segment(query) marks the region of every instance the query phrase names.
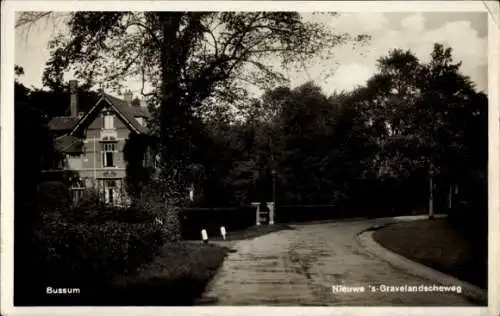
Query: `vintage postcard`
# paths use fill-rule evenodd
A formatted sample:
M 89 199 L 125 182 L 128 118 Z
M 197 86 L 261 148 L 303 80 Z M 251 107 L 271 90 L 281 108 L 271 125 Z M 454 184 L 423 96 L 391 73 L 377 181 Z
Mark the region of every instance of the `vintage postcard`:
M 1 195 L 2 315 L 186 314 L 193 315 L 287 314 L 300 315 L 500 315 L 499 252 L 499 65 L 500 13 L 498 1 L 320 1 L 40 1 L 6 1 L 2 3 Z

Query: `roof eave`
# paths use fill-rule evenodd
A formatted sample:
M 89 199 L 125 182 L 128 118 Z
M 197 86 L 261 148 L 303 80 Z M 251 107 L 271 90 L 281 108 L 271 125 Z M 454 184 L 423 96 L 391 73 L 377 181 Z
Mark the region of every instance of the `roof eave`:
M 91 110 L 86 113 L 78 122 L 69 134 L 69 135 L 73 136 L 74 134 L 87 119 L 95 110 L 99 104 L 103 101 L 106 101 L 127 124 L 130 129 L 137 133 L 141 133 L 141 131 L 136 128 L 125 116 L 115 104 L 104 94 L 105 95 L 101 96 L 94 106 L 93 106 Z

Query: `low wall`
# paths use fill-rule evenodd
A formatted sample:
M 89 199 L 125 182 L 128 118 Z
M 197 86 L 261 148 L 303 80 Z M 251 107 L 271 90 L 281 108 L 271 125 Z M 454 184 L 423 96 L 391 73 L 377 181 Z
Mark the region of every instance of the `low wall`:
M 247 207 L 210 208 L 187 208 L 180 211 L 179 216 L 181 228 L 181 234 L 184 239 L 201 239 L 201 230 L 206 229 L 209 236 L 220 235 L 220 227 L 224 226 L 227 231 L 235 231 L 242 230 L 255 225 L 255 209 L 249 206 Z
M 206 229 L 209 236 L 220 235 L 220 226 L 224 226 L 227 231 L 236 231 L 245 229 L 256 224 L 256 208 L 249 206 L 247 207 L 207 208 L 187 208 L 182 210 L 179 214 L 182 238 L 189 240 L 197 240 L 201 239 L 201 230 Z M 275 223 L 285 224 L 291 223 L 352 218 L 359 217 L 365 217 L 370 218 L 428 214 L 425 208 L 412 210 L 406 209 L 372 208 L 351 208 L 343 206 L 331 205 L 278 205 L 274 216 Z M 266 217 L 268 209 L 261 209 L 262 217 Z M 435 214 L 439 213 L 437 209 Z

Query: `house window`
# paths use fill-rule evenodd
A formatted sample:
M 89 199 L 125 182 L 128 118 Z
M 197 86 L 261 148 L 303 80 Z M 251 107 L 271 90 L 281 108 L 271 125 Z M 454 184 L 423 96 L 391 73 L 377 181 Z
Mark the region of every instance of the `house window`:
M 116 185 L 114 180 L 107 180 L 106 183 L 107 202 L 112 205 L 114 204 L 115 200 L 115 187 Z
M 115 144 L 113 143 L 103 143 L 103 153 L 102 151 L 103 159 L 103 167 L 114 167 L 115 148 Z
M 78 204 L 81 200 L 83 196 L 85 188 L 84 183 L 83 181 L 79 180 L 72 184 L 70 190 L 72 197 L 73 202 L 74 204 Z
M 153 161 L 153 167 L 156 168 L 160 168 L 161 164 L 161 158 L 160 154 L 156 154 Z
M 104 193 L 105 203 L 112 205 L 116 205 L 118 201 L 116 180 L 112 179 L 103 179 L 104 189 Z
M 114 116 L 109 114 L 106 114 L 104 117 L 104 129 L 114 129 Z
M 145 125 L 144 118 L 142 117 L 136 117 L 136 119 L 139 123 L 142 127 L 143 126 Z

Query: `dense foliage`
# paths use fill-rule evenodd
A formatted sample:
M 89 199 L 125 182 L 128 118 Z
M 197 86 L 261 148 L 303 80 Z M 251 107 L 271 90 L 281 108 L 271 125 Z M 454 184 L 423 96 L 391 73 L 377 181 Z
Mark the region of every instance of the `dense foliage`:
M 422 63 L 409 51 L 395 50 L 379 60 L 379 71 L 363 86 L 351 92 L 326 96 L 312 82 L 293 89 L 283 87 L 271 90 L 249 105 L 248 115 L 243 120 L 231 122 L 231 115 L 223 112 L 207 121 L 213 143 L 204 162 L 209 189 L 221 193 L 228 192 L 223 199 L 229 204 L 244 204 L 256 200 L 272 200 L 272 169 L 276 170 L 277 200 L 280 204 L 339 204 L 346 203 L 359 207 L 404 208 L 427 207 L 430 174 L 434 180 L 436 207 L 442 211 L 447 209 L 448 195 L 452 190 L 452 204 L 465 200 L 484 206 L 485 198 L 487 151 L 487 99 L 485 94 L 475 91 L 474 86 L 459 70 L 460 64 L 453 61 L 450 49 L 436 43 L 430 63 Z M 213 206 L 223 204 L 219 199 Z
M 74 205 L 68 188 L 74 175 L 72 172 L 45 172 L 56 167 L 63 157 L 53 146 L 53 136 L 47 128 L 48 121 L 54 116 L 65 115 L 69 102 L 69 94 L 66 83 L 56 91 L 44 91 L 27 88 L 15 81 L 15 160 L 15 260 L 16 304 L 44 304 L 45 286 L 60 287 L 80 287 L 83 292 L 82 297 L 91 293 L 95 295 L 119 275 L 134 273 L 138 268 L 152 259 L 159 251 L 165 240 L 177 240 L 179 235 L 166 220 L 163 226 L 155 222 L 155 217 L 165 205 L 154 208 L 155 203 L 141 204 L 137 202 L 135 208 L 119 208 L 106 205 L 98 192 L 89 190 L 80 201 L 78 205 Z M 83 98 L 89 98 L 84 104 L 94 104 L 96 93 L 80 91 Z M 167 217 L 173 212 L 165 211 L 162 216 Z M 23 70 L 18 66 L 16 71 L 20 76 Z M 173 221 L 175 228 L 178 222 L 176 217 Z
M 178 235 L 169 223 L 159 224 L 155 219 L 154 209 L 113 207 L 103 203 L 102 198 L 95 192 L 87 192 L 77 205 L 73 205 L 68 198 L 69 194 L 68 188 L 61 182 L 45 182 L 39 185 L 39 199 L 37 203 L 37 212 L 40 216 L 34 227 L 34 233 L 30 240 L 29 251 L 22 252 L 24 259 L 29 258 L 30 270 L 24 270 L 24 277 L 29 284 L 18 283 L 17 289 L 23 290 L 22 295 L 16 295 L 21 304 L 43 302 L 43 294 L 47 285 L 54 287 L 67 287 L 69 283 L 83 291 L 80 301 L 85 301 L 85 298 L 94 299 L 106 291 L 117 278 L 127 275 L 135 275 L 140 267 L 150 262 L 158 253 L 166 240 L 176 240 Z M 168 211 L 162 213 L 169 215 Z
M 202 163 L 195 160 L 197 147 L 196 134 L 198 130 L 195 115 L 202 108 L 212 109 L 214 103 L 236 103 L 247 98 L 248 85 L 267 88 L 286 82 L 285 70 L 305 62 L 321 53 L 327 56 L 330 49 L 344 43 L 364 43 L 369 37 L 364 35 L 336 34 L 323 24 L 309 21 L 297 12 L 82 12 L 69 13 L 66 20 L 69 33 L 61 33 L 51 41 L 52 53 L 43 76 L 44 84 L 49 87 L 57 87 L 62 83 L 64 70 L 75 69 L 75 75 L 89 86 L 101 85 L 105 87 L 121 88 L 125 78 L 136 77 L 151 87 L 150 93 L 142 93 L 153 97 L 151 102 L 159 106 L 155 111 L 151 129 L 160 139 L 163 177 L 174 176 L 177 182 L 184 182 L 188 174 L 192 173 L 190 166 Z M 18 20 L 18 27 L 47 16 L 28 12 L 21 15 Z M 327 13 L 334 18 L 336 13 Z

